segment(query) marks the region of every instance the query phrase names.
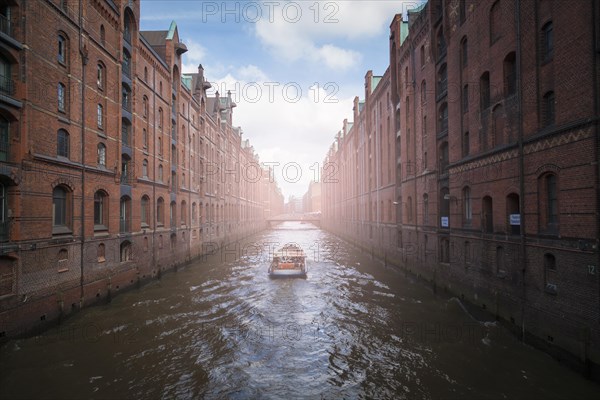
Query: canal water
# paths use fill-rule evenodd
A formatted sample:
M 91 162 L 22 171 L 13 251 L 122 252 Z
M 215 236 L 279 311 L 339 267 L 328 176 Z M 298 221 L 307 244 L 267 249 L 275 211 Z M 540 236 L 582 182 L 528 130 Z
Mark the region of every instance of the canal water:
M 144 399 L 174 398 L 191 399 L 301 398 L 490 399 L 600 399 L 600 387 L 557 363 L 549 356 L 523 344 L 496 323 L 478 321 L 466 312 L 458 300 L 438 297 L 431 290 L 312 225 L 290 222 L 195 262 L 141 288 L 117 296 L 110 304 L 84 310 L 60 325 L 39 336 L 7 342 L 0 350 L 0 398 L 95 398 Z M 270 280 L 267 275 L 269 252 L 288 242 L 299 243 L 308 255 L 308 279 Z

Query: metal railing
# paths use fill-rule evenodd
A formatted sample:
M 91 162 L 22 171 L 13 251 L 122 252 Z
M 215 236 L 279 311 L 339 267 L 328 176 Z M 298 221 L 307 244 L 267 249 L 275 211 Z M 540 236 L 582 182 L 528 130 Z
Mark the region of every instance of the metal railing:
M 9 36 L 12 36 L 12 28 L 10 20 L 5 16 L 0 14 L 0 32 L 4 33 Z
M 1 92 L 8 95 L 14 95 L 15 91 L 15 82 L 9 77 L 5 77 L 7 76 L 0 75 L 0 92 Z
M 6 221 L 0 221 L 0 242 L 4 242 L 9 241 L 10 237 L 10 225 L 9 221 L 4 220 Z
M 0 161 L 9 161 L 10 147 L 10 145 L 6 137 L 0 137 Z

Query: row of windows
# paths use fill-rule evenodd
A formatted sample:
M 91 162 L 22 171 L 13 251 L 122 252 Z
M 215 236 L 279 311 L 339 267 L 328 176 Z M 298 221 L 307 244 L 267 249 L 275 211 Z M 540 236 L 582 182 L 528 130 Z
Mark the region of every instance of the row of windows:
M 52 196 L 52 213 L 53 229 L 55 233 L 69 233 L 72 226 L 72 216 L 71 212 L 72 206 L 72 200 L 71 191 L 66 187 L 60 185 L 54 188 Z M 94 230 L 108 230 L 108 194 L 100 189 L 94 196 Z M 129 232 L 131 229 L 130 225 L 131 217 L 131 200 L 129 196 L 122 196 L 120 202 L 120 228 L 121 232 Z M 151 220 L 150 215 L 151 210 L 150 205 L 150 198 L 145 194 L 141 199 L 140 206 L 142 227 L 146 227 L 150 225 Z M 161 196 L 157 201 L 156 216 L 156 220 L 158 227 L 164 225 L 164 201 Z M 188 208 L 185 200 L 181 202 L 180 214 L 182 226 L 187 224 L 187 216 Z M 169 213 L 170 225 L 175 227 L 176 223 L 176 204 L 173 200 L 170 205 Z M 198 213 L 197 206 L 194 201 L 191 208 L 192 223 L 195 223 L 198 219 L 202 220 L 202 215 Z
M 546 173 L 540 177 L 538 183 L 539 225 L 540 233 L 549 234 L 557 234 L 559 219 L 557 176 L 553 173 Z M 450 207 L 451 199 L 458 205 L 460 201 L 463 226 L 470 227 L 473 221 L 473 201 L 472 190 L 468 185 L 461 190 L 462 198 L 458 199 L 450 196 L 447 188 L 443 188 L 440 192 L 440 223 L 442 227 L 449 227 Z M 511 193 L 506 198 L 506 219 L 507 231 L 511 234 L 520 234 L 520 203 L 519 194 Z M 483 196 L 481 204 L 481 229 L 485 232 L 494 233 L 494 213 L 493 200 L 491 196 Z M 423 210 L 422 223 L 426 225 L 431 223 L 429 215 L 429 194 L 424 194 L 422 200 Z M 414 209 L 415 205 L 411 196 L 409 196 L 405 205 L 405 210 L 408 223 L 414 222 Z

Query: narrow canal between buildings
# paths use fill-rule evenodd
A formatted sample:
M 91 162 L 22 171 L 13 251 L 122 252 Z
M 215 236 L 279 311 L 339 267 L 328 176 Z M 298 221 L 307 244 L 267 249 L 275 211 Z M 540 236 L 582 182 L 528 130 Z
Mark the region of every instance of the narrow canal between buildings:
M 249 239 L 245 244 L 227 248 L 140 288 L 115 297 L 111 304 L 86 309 L 60 325 L 39 336 L 7 342 L 0 350 L 0 398 L 117 398 L 121 399 L 196 398 L 298 398 L 515 399 L 599 399 L 600 387 L 557 363 L 550 357 L 521 343 L 496 323 L 477 321 L 465 311 L 458 300 L 435 295 L 431 290 L 312 225 L 291 222 Z M 268 278 L 269 251 L 288 242 L 298 242 L 308 254 L 308 279 L 273 280 Z

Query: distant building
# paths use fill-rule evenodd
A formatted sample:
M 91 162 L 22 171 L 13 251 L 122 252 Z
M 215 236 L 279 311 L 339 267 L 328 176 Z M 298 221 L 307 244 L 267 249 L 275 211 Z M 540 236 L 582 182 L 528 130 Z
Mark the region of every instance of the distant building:
M 308 189 L 306 193 L 303 197 L 303 209 L 305 213 L 314 212 L 321 212 L 321 183 L 317 182 L 311 181 Z

